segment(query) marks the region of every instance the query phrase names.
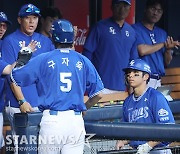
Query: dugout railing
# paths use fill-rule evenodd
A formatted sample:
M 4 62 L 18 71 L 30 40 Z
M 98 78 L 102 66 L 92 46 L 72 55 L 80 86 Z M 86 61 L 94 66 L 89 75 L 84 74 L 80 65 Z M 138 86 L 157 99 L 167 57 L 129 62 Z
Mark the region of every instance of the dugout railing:
M 156 139 L 167 140 L 173 142 L 177 141 L 178 144 L 180 141 L 180 124 L 172 125 L 165 125 L 161 129 L 162 125 L 149 125 L 151 126 L 141 124 L 137 124 L 136 127 L 128 123 L 124 124 L 119 122 L 122 116 L 122 105 L 109 105 L 102 107 L 98 106 L 88 110 L 86 116 L 84 117 L 86 130 L 87 134 L 95 134 L 94 138 L 89 138 L 91 136 L 86 136 L 86 140 L 88 137 L 89 146 L 85 145 L 85 154 L 92 153 L 96 154 L 97 152 L 110 151 L 114 150 L 114 147 L 117 139 L 137 139 L 135 138 L 147 139 L 147 136 L 143 136 L 146 134 L 152 134 L 148 139 Z M 19 113 L 14 115 L 14 121 L 17 134 L 19 138 L 18 142 L 20 143 L 21 135 L 25 135 L 29 141 L 29 139 L 32 135 L 37 137 L 36 140 L 37 141 L 39 129 L 39 123 L 41 119 L 42 113 L 35 113 L 23 114 Z M 27 144 L 22 142 L 22 144 L 19 144 L 19 154 L 37 154 L 38 147 L 37 142 L 29 143 Z M 180 112 L 180 101 L 174 101 L 169 104 L 174 115 L 178 115 Z M 10 151 L 6 151 L 7 154 L 11 153 Z M 6 145 L 7 150 L 10 145 Z M 134 134 L 130 133 L 132 132 L 137 132 Z

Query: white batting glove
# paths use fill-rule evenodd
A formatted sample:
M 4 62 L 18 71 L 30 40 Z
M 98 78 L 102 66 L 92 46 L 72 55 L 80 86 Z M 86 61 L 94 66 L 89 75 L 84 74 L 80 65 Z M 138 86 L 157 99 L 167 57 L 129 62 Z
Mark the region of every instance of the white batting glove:
M 152 147 L 148 145 L 150 144 L 146 143 L 145 144 L 139 145 L 137 148 L 138 150 L 136 154 L 149 154 L 150 150 L 152 150 Z
M 20 49 L 21 54 L 29 54 L 33 52 L 31 48 L 29 47 L 22 47 L 21 51 Z

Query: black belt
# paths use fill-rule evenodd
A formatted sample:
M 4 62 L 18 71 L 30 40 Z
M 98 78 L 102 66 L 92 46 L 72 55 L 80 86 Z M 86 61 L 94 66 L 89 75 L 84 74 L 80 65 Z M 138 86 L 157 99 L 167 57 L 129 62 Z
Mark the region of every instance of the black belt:
M 150 78 L 158 80 L 162 79 L 161 78 L 161 76 L 152 74 Z

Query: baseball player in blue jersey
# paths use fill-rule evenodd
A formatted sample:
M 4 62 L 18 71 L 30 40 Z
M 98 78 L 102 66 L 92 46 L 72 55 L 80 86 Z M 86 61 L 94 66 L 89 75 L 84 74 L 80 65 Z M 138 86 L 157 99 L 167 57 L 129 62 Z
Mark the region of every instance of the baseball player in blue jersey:
M 113 15 L 112 17 L 100 21 L 94 26 L 92 28 L 88 36 L 84 45 L 84 49 L 83 54 L 91 60 L 98 72 L 104 84 L 105 88 L 105 93 L 109 93 L 119 91 L 125 91 L 126 89 L 124 78 L 124 74 L 121 70 L 127 66 L 130 59 L 134 59 L 138 57 L 138 54 L 136 48 L 136 35 L 134 30 L 129 24 L 125 22 L 125 20 L 129 13 L 131 4 L 131 0 L 112 0 L 112 7 L 111 5 Z
M 123 122 L 140 123 L 157 123 L 162 124 L 175 123 L 172 112 L 171 111 L 169 107 L 168 102 L 164 96 L 158 91 L 153 88 L 147 86 L 151 73 L 150 67 L 145 61 L 140 59 L 135 59 L 137 60 L 132 60 L 129 64 L 127 68 L 124 69 L 126 77 L 127 83 L 132 87 L 134 92 L 130 95 L 127 98 L 124 102 L 123 107 Z M 117 149 L 121 148 L 126 144 L 130 143 L 128 144 L 133 148 L 137 148 L 138 150 L 137 154 L 147 154 L 150 152 L 150 154 L 170 154 L 171 152 L 169 149 L 165 150 L 154 151 L 149 151 L 155 147 L 158 147 L 167 146 L 168 143 L 161 142 L 147 141 L 120 141 L 122 140 L 118 141 L 116 145 Z
M 4 94 L 3 89 L 4 91 L 4 80 L 5 80 L 3 76 L 1 76 L 1 73 L 10 73 L 9 70 L 10 65 L 7 66 L 7 63 L 4 62 L 0 60 L 0 150 L 4 145 L 4 142 L 2 134 L 3 128 L 3 116 L 2 112 L 4 107 L 4 102 L 3 98 Z M 5 13 L 4 12 L 0 12 L 0 50 L 1 48 L 2 40 L 6 32 L 9 25 L 11 25 L 11 21 L 9 21 Z M 0 52 L 0 58 L 1 60 L 1 50 Z
M 34 32 L 36 30 L 38 23 L 40 15 L 40 11 L 37 7 L 32 4 L 26 4 L 21 7 L 21 8 L 18 14 L 18 18 L 17 19 L 20 26 L 16 31 L 4 38 L 2 45 L 2 59 L 6 61 L 6 62 L 10 64 L 14 63 L 17 60 L 18 54 L 22 46 L 24 40 L 26 44 L 25 46 L 27 46 L 32 40 L 37 41 L 37 48 L 36 52 L 33 53 L 32 57 L 34 57 L 42 53 L 50 51 L 54 49 L 54 46 L 51 40 L 43 35 L 38 33 Z M 29 112 L 38 110 L 37 106 L 37 101 L 38 97 L 37 90 L 35 84 L 21 88 L 13 84 L 8 83 L 6 90 L 6 99 L 8 107 L 6 107 L 6 112 L 7 112 L 9 116 L 8 116 L 11 123 L 13 134 L 16 132 L 14 132 L 13 119 L 13 115 L 14 113 L 23 112 Z
M 172 58 L 172 49 L 175 47 L 179 46 L 180 44 L 178 41 L 174 41 L 172 37 L 168 37 L 166 32 L 162 29 L 156 26 L 155 24 L 159 21 L 162 16 L 164 8 L 163 0 L 147 0 L 144 16 L 143 20 L 133 25 L 133 27 L 137 33 L 138 37 L 138 49 L 140 57 L 144 60 L 150 65 L 152 73 L 149 85 L 150 86 L 156 89 L 156 88 L 161 86 L 161 77 L 165 75 L 165 67 L 171 62 Z
M 103 89 L 103 84 L 100 77 L 92 63 L 85 57 L 72 49 L 73 45 L 74 37 L 74 32 L 72 24 L 68 21 L 63 19 L 59 19 L 53 23 L 52 33 L 52 37 L 55 44 L 56 49 L 48 53 L 42 54 L 30 60 L 28 64 L 24 66 L 19 69 L 15 69 L 12 74 L 13 80 L 20 86 L 28 86 L 32 84 L 36 84 L 39 97 L 38 101 L 39 105 L 39 109 L 43 112 L 43 116 L 41 120 L 40 126 L 39 141 L 39 154 L 83 154 L 84 141 L 85 133 L 84 124 L 82 116 L 82 112 L 85 111 L 98 102 L 101 97 L 100 93 Z M 84 102 L 84 96 L 85 90 L 90 98 L 85 104 Z M 53 143 L 49 141 L 51 141 L 51 136 L 53 139 Z M 45 139 L 45 143 L 41 140 Z
M 18 58 L 16 62 L 15 62 L 11 65 L 4 61 L 0 58 L 0 77 L 1 80 L 0 81 L 1 82 L 0 93 L 0 149 L 4 146 L 3 133 L 2 135 L 3 129 L 3 115 L 2 113 L 4 109 L 5 104 L 4 103 L 4 96 L 3 92 L 4 88 L 3 89 L 4 83 L 4 79 L 3 81 L 4 77 L 6 76 L 1 76 L 2 75 L 7 75 L 11 73 L 11 71 L 14 67 L 15 66 L 20 66 L 26 64 L 28 62 L 32 55 L 32 52 L 34 52 L 36 48 L 34 47 L 36 47 L 36 43 L 35 41 L 31 41 L 29 45 L 26 47 L 24 47 L 25 43 L 23 41 L 23 46 L 18 55 Z M 28 48 L 28 51 L 32 51 L 30 52 L 26 52 L 27 50 Z

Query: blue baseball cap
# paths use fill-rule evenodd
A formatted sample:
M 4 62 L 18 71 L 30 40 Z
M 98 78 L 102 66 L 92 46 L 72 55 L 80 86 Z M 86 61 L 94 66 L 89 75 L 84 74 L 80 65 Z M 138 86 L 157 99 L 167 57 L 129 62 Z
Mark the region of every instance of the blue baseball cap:
M 131 4 L 131 0 L 112 0 L 112 6 L 114 4 L 118 4 L 120 2 L 125 2 L 129 4 L 130 6 Z
M 22 6 L 18 14 L 19 17 L 25 17 L 31 15 L 40 16 L 38 17 L 42 16 L 40 14 L 40 9 L 35 6 L 36 5 L 30 4 L 26 4 Z
M 11 21 L 8 20 L 6 14 L 4 12 L 0 12 L 0 22 L 4 22 L 10 25 L 12 24 Z

